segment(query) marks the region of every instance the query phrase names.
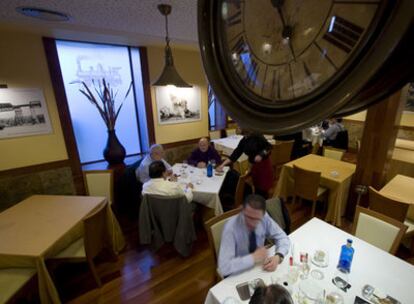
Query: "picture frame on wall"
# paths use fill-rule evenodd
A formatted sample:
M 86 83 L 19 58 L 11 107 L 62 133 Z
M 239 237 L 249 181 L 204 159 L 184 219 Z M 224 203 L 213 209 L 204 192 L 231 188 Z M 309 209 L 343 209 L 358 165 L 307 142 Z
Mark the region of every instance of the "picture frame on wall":
M 157 109 L 158 123 L 162 125 L 167 124 L 172 124 L 192 122 L 201 120 L 201 92 L 200 87 L 195 86 L 191 88 L 179 88 L 172 86 L 155 86 L 155 96 Z
M 28 88 L 20 89 L 0 88 L 0 139 L 10 138 L 33 135 L 46 134 L 53 132 L 43 92 L 40 88 Z

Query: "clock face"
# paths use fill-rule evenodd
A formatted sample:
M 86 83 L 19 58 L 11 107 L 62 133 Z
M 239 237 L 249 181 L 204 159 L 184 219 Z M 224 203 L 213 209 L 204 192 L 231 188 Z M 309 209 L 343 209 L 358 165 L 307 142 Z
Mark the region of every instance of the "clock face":
M 381 1 L 323 0 L 221 0 L 216 8 L 221 16 L 217 25 L 217 32 L 220 39 L 220 50 L 226 75 L 255 104 L 268 107 L 298 104 L 302 104 L 328 86 L 348 68 L 351 57 L 353 60 L 369 38 L 371 26 L 376 20 L 377 12 L 382 9 Z
M 414 14 L 414 0 L 222 0 L 198 0 L 198 29 L 200 49 L 207 78 L 216 96 L 227 112 L 241 127 L 268 134 L 289 134 L 301 130 L 337 113 L 352 113 L 362 109 L 386 96 L 392 86 L 396 90 L 398 84 L 408 80 L 413 73 L 411 50 Z

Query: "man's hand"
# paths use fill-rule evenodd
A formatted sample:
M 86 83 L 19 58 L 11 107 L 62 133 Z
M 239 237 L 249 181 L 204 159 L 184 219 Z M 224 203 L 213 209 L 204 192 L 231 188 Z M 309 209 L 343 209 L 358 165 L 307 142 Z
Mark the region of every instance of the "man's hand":
M 266 271 L 275 271 L 277 267 L 281 262 L 281 258 L 277 255 L 275 256 L 269 257 L 265 259 L 263 265 L 263 269 Z
M 197 167 L 200 168 L 205 168 L 206 167 L 206 163 L 204 162 L 198 162 Z
M 178 176 L 174 174 L 172 175 L 167 179 L 172 182 L 176 182 L 178 180 Z
M 263 156 L 257 155 L 256 155 L 254 160 L 256 163 L 261 162 L 263 158 L 261 157 Z
M 189 183 L 185 186 L 187 186 L 187 188 L 189 188 L 193 189 L 194 187 L 195 186 L 191 183 Z
M 167 176 L 169 176 L 173 175 L 173 170 L 172 169 L 168 169 L 167 171 L 166 169 Z
M 266 247 L 263 246 L 256 249 L 252 254 L 253 258 L 255 263 L 263 262 L 267 257 L 268 255 Z

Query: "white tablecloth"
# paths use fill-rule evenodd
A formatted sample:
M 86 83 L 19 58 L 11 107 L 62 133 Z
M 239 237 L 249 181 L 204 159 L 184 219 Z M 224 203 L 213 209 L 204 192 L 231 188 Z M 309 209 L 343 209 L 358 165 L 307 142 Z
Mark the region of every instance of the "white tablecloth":
M 214 144 L 216 150 L 220 150 L 225 155 L 230 156 L 234 150 L 235 150 L 243 136 L 241 135 L 233 135 L 228 137 L 217 139 L 212 141 Z M 239 157 L 238 161 L 243 161 L 247 159 L 247 155 L 243 154 Z M 267 138 L 268 142 L 272 144 L 275 144 L 275 140 Z
M 206 168 L 202 169 L 187 165 L 184 168 L 183 164 L 177 163 L 172 167 L 174 174 L 179 175 L 178 180 L 183 186 L 187 183 L 191 182 L 194 186 L 193 193 L 193 201 L 200 203 L 210 208 L 214 209 L 215 215 L 219 215 L 223 213 L 221 202 L 219 196 L 219 192 L 223 183 L 226 174 L 228 170 L 228 166 L 224 168 L 224 174 L 219 176 L 213 172 L 213 176 L 209 178 L 206 175 Z
M 325 289 L 326 293 L 337 292 L 343 296 L 346 304 L 354 303 L 355 296 L 363 297 L 361 291 L 364 285 L 368 284 L 380 290 L 383 294 L 392 296 L 403 304 L 409 304 L 414 303 L 414 266 L 407 263 L 343 231 L 316 218 L 315 217 L 290 235 L 291 240 L 295 249 L 295 262 L 299 262 L 297 256 L 300 251 L 309 253 L 309 259 L 316 249 L 326 250 L 329 254 L 329 265 L 325 268 L 319 268 L 311 264 L 311 271 L 316 268 L 324 273 L 324 280 L 314 280 L 310 274 L 308 280 L 312 280 L 318 284 L 321 290 Z M 239 299 L 235 286 L 240 283 L 252 280 L 256 278 L 262 278 L 267 285 L 284 279 L 289 269 L 289 257 L 286 257 L 283 263 L 272 273 L 265 272 L 258 266 L 244 273 L 224 279 L 209 290 L 205 303 L 208 304 L 221 303 L 228 297 L 232 297 L 241 301 L 240 303 L 248 303 Z M 353 245 L 355 252 L 348 281 L 352 286 L 346 293 L 336 287 L 331 281 L 335 273 L 341 246 L 345 243 L 347 238 L 353 239 Z M 301 279 L 292 287 L 293 297 L 297 302 L 297 295 Z M 309 299 L 307 303 L 315 303 Z
M 312 128 L 308 128 L 302 131 L 302 139 L 311 142 L 313 146 L 314 145 L 318 143 L 321 147 L 323 144 L 323 136 L 321 130 L 317 127 L 310 127 Z

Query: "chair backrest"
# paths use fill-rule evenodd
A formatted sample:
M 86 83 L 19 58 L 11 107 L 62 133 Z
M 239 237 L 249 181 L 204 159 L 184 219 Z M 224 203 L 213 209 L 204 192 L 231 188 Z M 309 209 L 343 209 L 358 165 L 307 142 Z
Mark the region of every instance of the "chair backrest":
M 407 230 L 407 226 L 400 222 L 375 211 L 357 206 L 354 221 L 353 230 L 353 234 L 357 237 L 371 244 L 392 254 L 395 254 L 398 248 L 402 238 Z
M 107 222 L 107 204 L 101 204 L 93 213 L 89 215 L 83 220 L 84 228 L 84 243 L 86 256 L 88 260 L 92 261 L 105 247 L 109 247 L 109 232 Z
M 345 152 L 344 150 L 327 147 L 323 147 L 323 156 L 333 159 L 338 160 L 342 160 L 342 158 Z
M 371 186 L 369 186 L 369 208 L 374 211 L 381 213 L 398 221 L 403 222 L 406 218 L 409 205 L 392 199 L 382 195 L 376 190 Z
M 356 140 L 356 146 L 357 152 L 358 154 L 361 148 L 361 140 L 357 139 L 359 140 Z
M 320 181 L 321 172 L 312 171 L 301 168 L 293 164 L 294 176 L 294 193 L 295 195 L 308 200 L 316 201 L 317 197 L 318 189 Z
M 288 234 L 290 233 L 290 226 L 291 222 L 289 213 L 284 203 L 281 199 L 277 197 L 273 197 L 273 198 L 266 200 L 266 210 L 272 219 Z
M 237 171 L 241 175 L 245 174 L 246 171 L 249 171 L 250 167 L 250 165 L 248 159 L 244 159 L 246 160 L 237 160 L 237 161 L 233 163 L 233 169 Z
M 315 143 L 312 147 L 311 154 L 318 154 L 319 148 L 320 150 L 320 145 L 319 143 Z
M 231 136 L 232 135 L 236 135 L 237 133 L 236 134 L 236 129 L 230 128 L 232 129 L 227 129 L 225 130 L 226 136 L 227 137 Z
M 2 268 L 0 271 L 0 303 L 6 303 L 13 298 L 13 296 L 27 284 L 36 274 L 36 268 Z
M 83 171 L 85 186 L 88 195 L 93 196 L 103 196 L 107 198 L 110 204 L 113 202 L 113 170 L 91 170 L 89 171 Z
M 221 138 L 221 130 L 215 130 L 213 131 L 209 131 L 209 134 L 210 140 L 219 139 Z
M 332 145 L 336 148 L 345 150 L 346 152 L 348 149 L 348 131 L 346 130 L 342 130 L 344 131 L 339 131 Z
M 287 141 L 279 141 L 275 144 L 273 145 L 271 154 L 271 158 L 273 166 L 276 166 L 284 164 L 290 161 L 291 157 L 292 149 L 294 144 L 294 140 L 291 140 Z
M 212 218 L 208 220 L 204 223 L 205 230 L 206 230 L 210 247 L 213 253 L 216 264 L 217 266 L 217 260 L 219 252 L 223 229 L 225 224 L 229 218 L 241 212 L 242 208 L 233 209 L 222 214 L 218 216 Z
M 247 170 L 244 174 L 240 174 L 239 179 L 237 183 L 235 194 L 235 204 L 234 204 L 236 208 L 242 205 L 244 198 L 245 187 L 248 179 L 250 178 L 250 172 L 248 171 Z

